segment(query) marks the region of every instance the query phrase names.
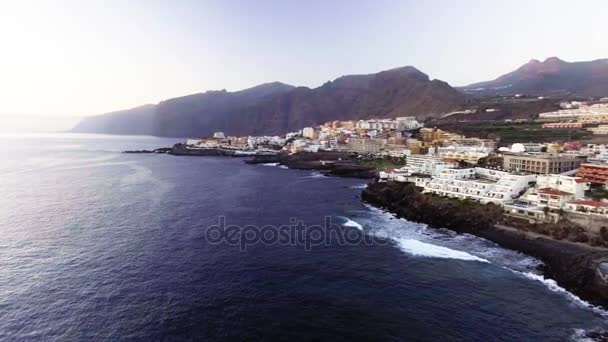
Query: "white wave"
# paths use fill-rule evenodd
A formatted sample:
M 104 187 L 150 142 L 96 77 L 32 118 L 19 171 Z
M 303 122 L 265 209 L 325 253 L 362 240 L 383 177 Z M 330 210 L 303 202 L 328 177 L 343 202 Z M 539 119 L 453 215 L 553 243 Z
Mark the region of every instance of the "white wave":
M 548 289 L 552 291 L 566 296 L 569 300 L 578 305 L 590 309 L 594 312 L 604 317 L 608 317 L 608 311 L 605 310 L 599 307 L 595 306 L 584 300 L 574 294 L 559 286 L 555 280 L 546 278 L 542 275 L 536 274 L 529 272 L 525 272 L 517 271 L 509 269 L 515 273 L 523 276 L 527 278 L 532 280 L 537 281 L 545 285 Z
M 583 329 L 575 329 L 575 330 L 572 336 L 571 335 L 571 340 L 581 342 L 594 342 L 594 340 L 590 338 L 586 337 L 587 332 Z
M 279 168 L 286 169 L 288 169 L 288 167 L 284 165 L 279 165 Z
M 421 256 L 438 258 L 453 259 L 490 263 L 488 260 L 475 256 L 466 252 L 455 250 L 445 247 L 426 243 L 412 239 L 394 239 L 397 241 L 400 248 L 407 253 L 417 256 Z
M 366 225 L 368 233 L 395 241 L 400 249 L 409 254 L 427 257 L 449 258 L 487 262 L 497 265 L 533 281 L 538 281 L 551 290 L 564 296 L 576 305 L 583 307 L 603 317 L 608 317 L 608 311 L 587 302 L 558 285 L 554 280 L 545 278 L 541 275 L 534 273 L 543 263 L 539 259 L 511 250 L 502 247 L 490 241 L 468 234 L 458 234 L 450 230 L 433 228 L 426 225 L 412 222 L 402 219 L 396 219 L 394 215 L 372 206 L 366 204 L 367 210 L 357 214 L 371 213 L 370 222 Z M 460 250 L 470 251 L 472 254 Z
M 329 179 L 326 176 L 319 172 L 313 172 L 311 175 L 303 177 L 306 178 L 325 179 Z
M 280 164 L 278 163 L 263 163 L 260 165 L 267 166 L 277 166 Z
M 343 226 L 349 227 L 353 227 L 358 229 L 362 231 L 363 231 L 363 226 L 360 224 L 354 221 L 347 218 L 345 218 L 347 222 L 343 223 Z
M 492 242 L 469 234 L 459 234 L 451 230 L 439 228 L 432 228 L 425 224 L 412 222 L 402 218 L 398 219 L 394 214 L 372 206 L 368 204 L 363 204 L 369 210 L 357 213 L 364 216 L 366 212 L 372 214 L 370 221 L 367 225 L 368 231 L 378 237 L 391 239 L 395 241 L 399 239 L 411 239 L 455 250 L 465 250 L 471 254 L 481 259 L 487 260 L 492 263 L 507 267 L 511 269 L 522 271 L 528 271 L 537 269 L 542 263 L 540 260 L 518 252 L 503 248 Z
M 356 189 L 363 189 L 367 188 L 368 184 L 366 182 L 365 184 L 361 184 L 352 186 L 349 188 Z

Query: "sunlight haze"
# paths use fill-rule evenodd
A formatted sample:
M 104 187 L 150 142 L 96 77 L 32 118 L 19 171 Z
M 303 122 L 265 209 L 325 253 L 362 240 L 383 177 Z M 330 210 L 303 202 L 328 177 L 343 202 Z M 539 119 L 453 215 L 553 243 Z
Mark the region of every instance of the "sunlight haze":
M 608 11 L 608 2 L 601 0 L 577 1 L 577 11 L 571 10 L 572 1 L 438 1 L 310 1 L 1 1 L 0 6 L 0 36 L 3 46 L 0 58 L 0 117 L 1 131 L 26 124 L 33 130 L 58 130 L 70 128 L 79 117 L 118 110 L 212 89 L 238 90 L 266 82 L 279 81 L 293 85 L 314 87 L 345 74 L 370 73 L 399 66 L 413 65 L 433 78 L 438 78 L 456 86 L 492 79 L 534 58 L 541 59 L 556 55 L 567 61 L 590 60 L 608 57 L 608 48 L 605 42 L 608 32 L 604 17 Z

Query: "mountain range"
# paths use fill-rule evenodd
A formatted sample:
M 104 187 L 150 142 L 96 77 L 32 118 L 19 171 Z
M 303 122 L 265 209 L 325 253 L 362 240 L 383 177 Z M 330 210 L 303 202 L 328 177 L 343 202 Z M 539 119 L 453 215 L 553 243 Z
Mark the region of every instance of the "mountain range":
M 175 137 L 207 136 L 216 131 L 222 131 L 230 135 L 250 135 L 281 134 L 332 120 L 353 120 L 369 118 L 392 118 L 400 116 L 415 116 L 420 120 L 437 118 L 445 113 L 474 107 L 479 104 L 478 98 L 485 96 L 524 94 L 543 96 L 553 95 L 587 97 L 608 97 L 608 59 L 569 63 L 552 56 L 543 62 L 533 60 L 514 71 L 494 80 L 457 88 L 437 79 L 431 80 L 426 74 L 411 66 L 388 70 L 373 74 L 342 76 L 317 88 L 297 87 L 278 82 L 268 83 L 235 92 L 221 91 L 210 91 L 166 100 L 154 105 L 148 105 L 86 118 L 73 128 L 72 132 L 118 134 L 142 134 Z
M 603 97 L 608 96 L 608 59 L 580 62 L 567 62 L 555 57 L 551 57 L 542 62 L 534 59 L 525 64 L 514 71 L 501 76 L 494 80 L 472 84 L 459 88 L 467 94 L 480 95 L 503 95 L 524 94 L 540 96 L 548 96 L 552 95 L 563 96 L 596 97 Z

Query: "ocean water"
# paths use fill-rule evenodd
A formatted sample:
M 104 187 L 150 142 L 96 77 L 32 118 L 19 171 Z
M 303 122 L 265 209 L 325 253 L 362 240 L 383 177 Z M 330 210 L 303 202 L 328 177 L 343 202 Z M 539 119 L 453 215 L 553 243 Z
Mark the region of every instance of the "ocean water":
M 121 154 L 122 150 L 170 146 L 176 139 L 90 135 L 1 135 L 0 161 L 0 340 L 62 341 L 69 340 L 357 340 L 577 341 L 587 331 L 607 328 L 608 312 L 586 303 L 536 272 L 539 261 L 475 237 L 402 220 L 359 202 L 365 181 L 325 177 L 315 172 L 283 169 L 274 165 L 245 165 L 241 159 L 214 157 L 176 157 L 167 155 Z M 235 228 L 233 236 L 221 235 L 220 223 Z M 287 240 L 273 238 L 279 230 Z

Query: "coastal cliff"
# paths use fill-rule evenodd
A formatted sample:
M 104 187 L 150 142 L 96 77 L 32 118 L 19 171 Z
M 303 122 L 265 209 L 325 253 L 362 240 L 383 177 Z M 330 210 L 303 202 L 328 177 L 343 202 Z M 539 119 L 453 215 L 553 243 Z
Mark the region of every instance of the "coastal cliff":
M 605 268 L 608 264 L 608 250 L 600 248 L 575 244 L 570 242 L 541 237 L 511 228 L 498 225 L 503 219 L 502 208 L 492 204 L 483 205 L 479 203 L 435 196 L 421 193 L 413 184 L 392 182 L 370 184 L 361 194 L 363 201 L 387 210 L 411 221 L 427 223 L 432 226 L 447 228 L 460 233 L 469 233 L 494 242 L 506 248 L 512 249 L 535 257 L 544 262 L 543 272 L 546 277 L 556 280 L 560 285 L 584 299 L 603 306 L 608 306 L 608 279 L 606 279 Z

